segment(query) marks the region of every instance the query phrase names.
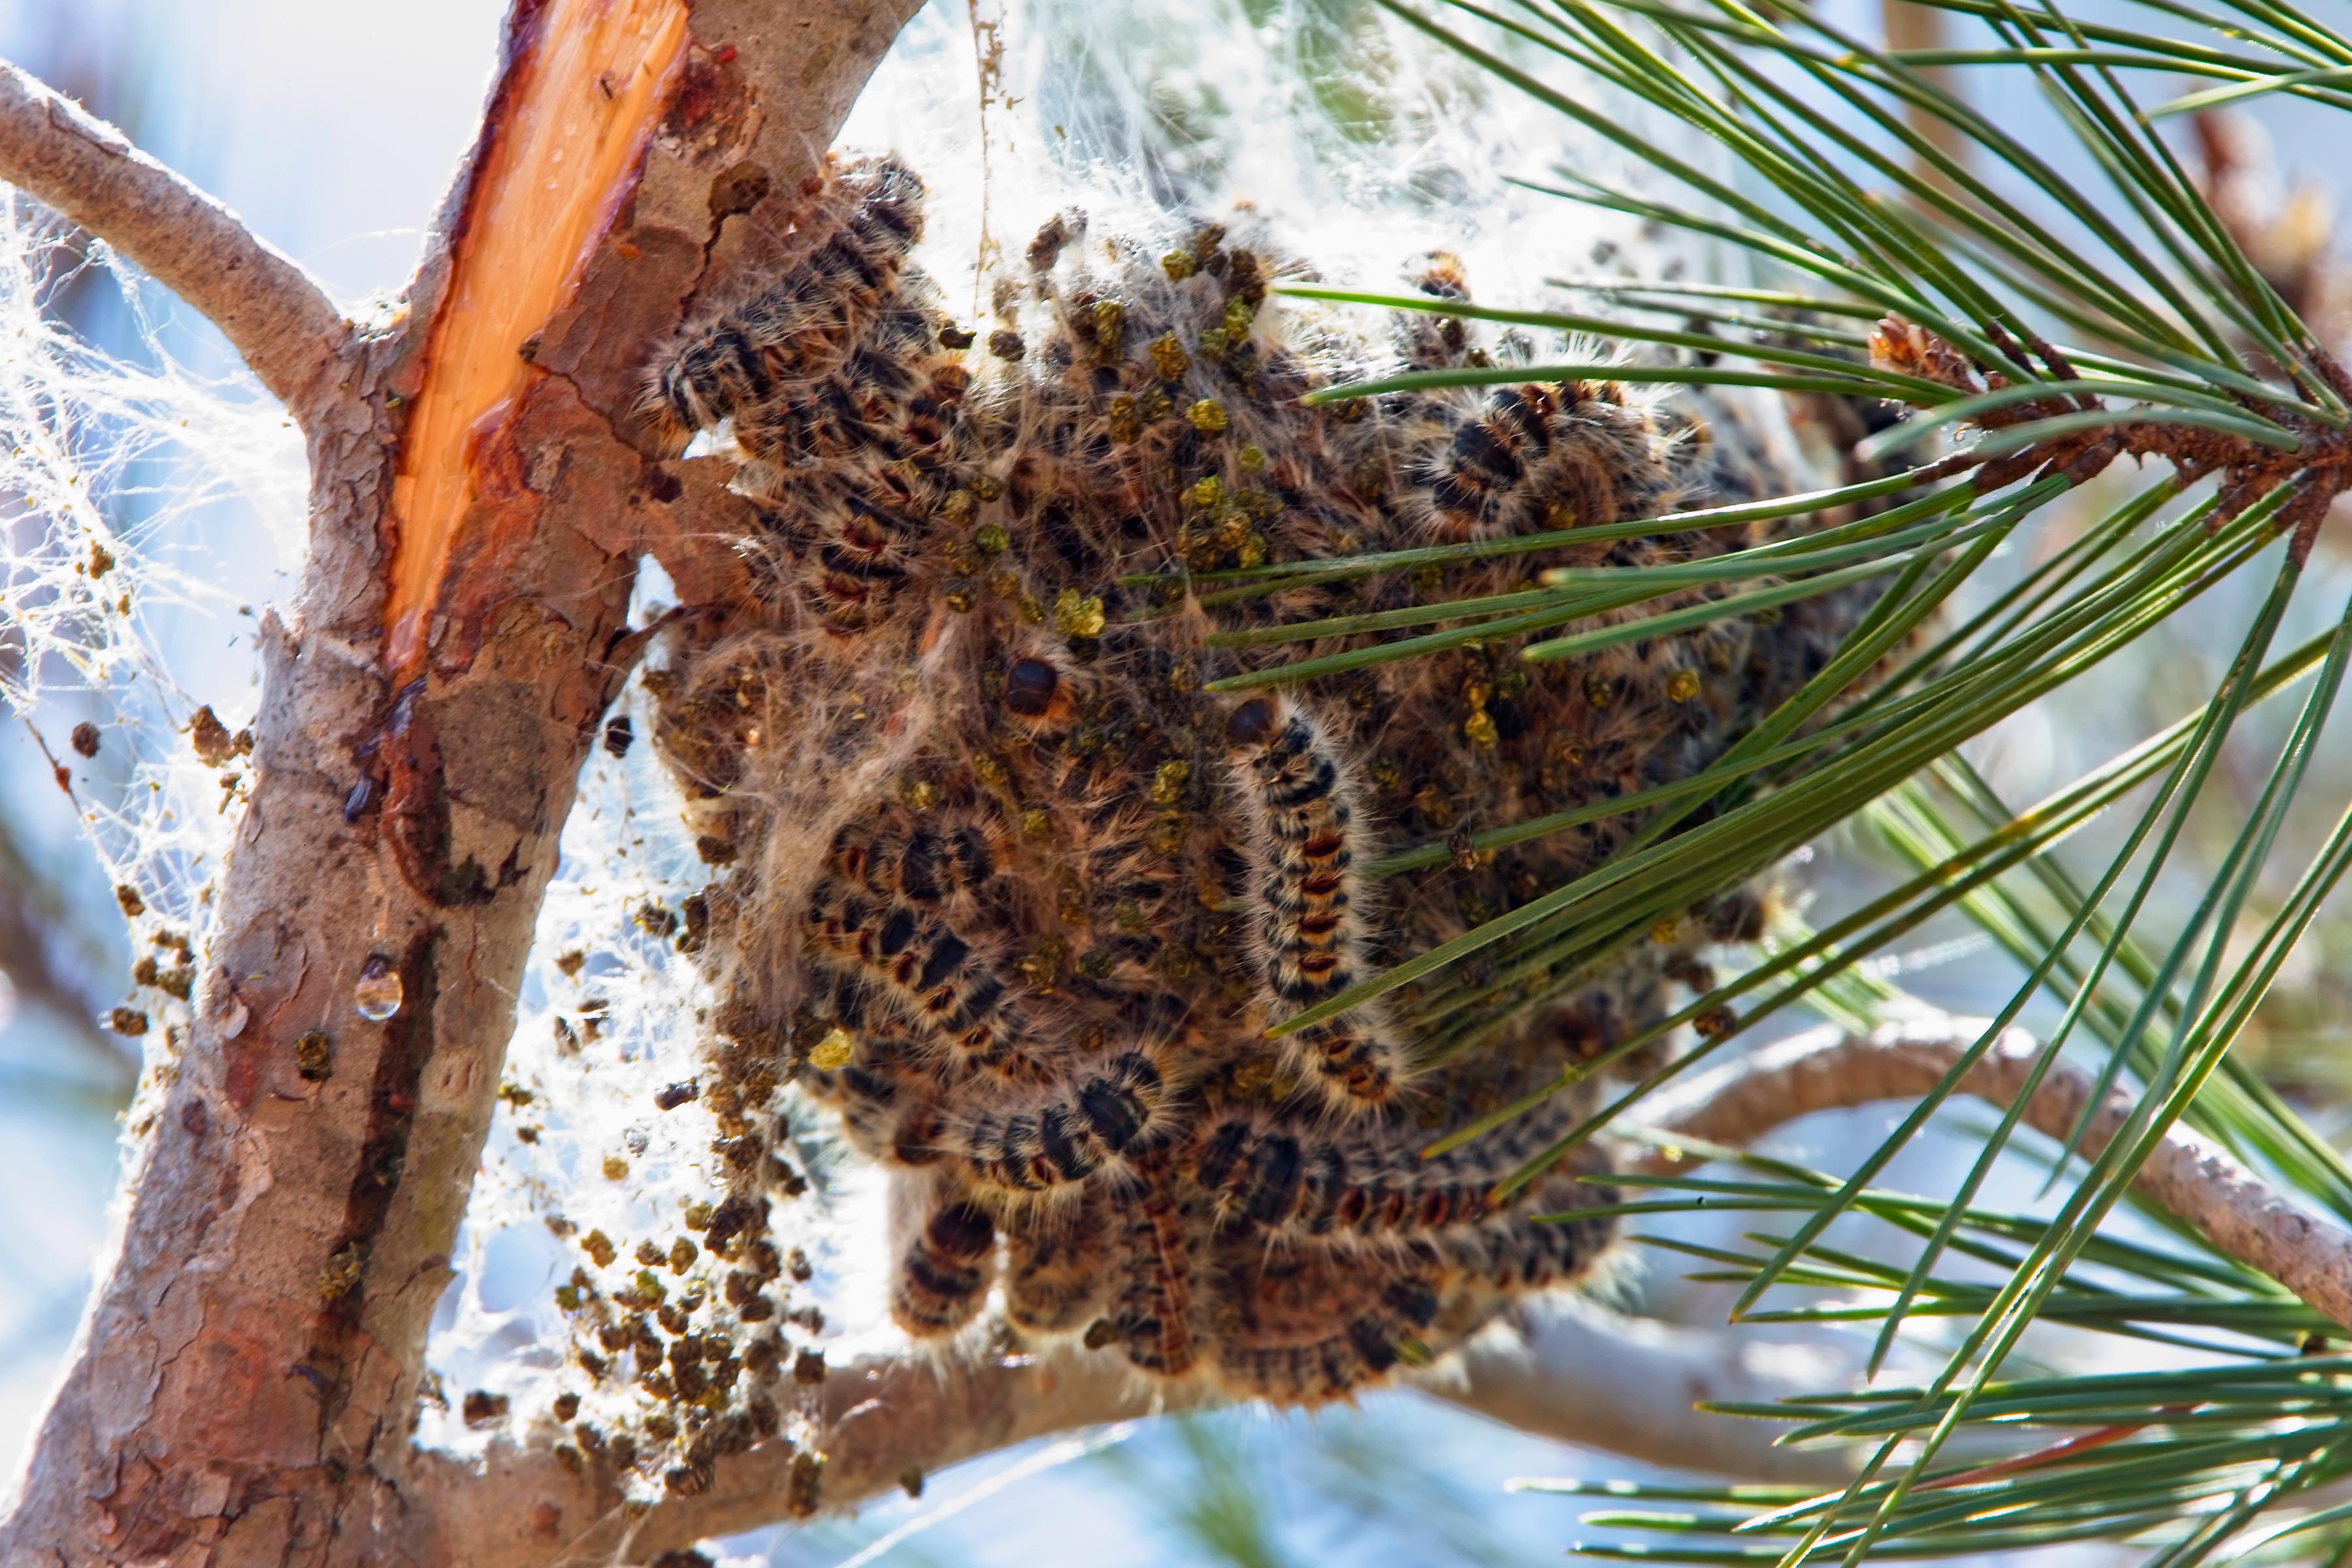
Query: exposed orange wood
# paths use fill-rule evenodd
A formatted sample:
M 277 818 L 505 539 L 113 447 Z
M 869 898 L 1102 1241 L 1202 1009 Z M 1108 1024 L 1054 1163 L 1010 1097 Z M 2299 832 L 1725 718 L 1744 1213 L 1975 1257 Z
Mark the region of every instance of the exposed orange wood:
M 548 0 L 533 23 L 535 37 L 511 65 L 493 107 L 491 142 L 480 152 L 453 257 L 452 274 L 427 340 L 424 381 L 410 414 L 392 495 L 395 539 L 384 616 L 386 665 L 404 674 L 417 666 L 447 563 L 474 503 L 483 450 L 539 372 L 524 358 L 524 345 L 569 302 L 583 267 L 628 193 L 688 38 L 686 0 Z

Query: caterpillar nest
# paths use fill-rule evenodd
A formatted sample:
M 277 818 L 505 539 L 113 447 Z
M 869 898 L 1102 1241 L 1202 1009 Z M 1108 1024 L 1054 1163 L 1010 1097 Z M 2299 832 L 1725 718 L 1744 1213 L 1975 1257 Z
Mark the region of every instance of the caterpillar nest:
M 1612 1236 L 1606 1221 L 1538 1225 L 1531 1216 L 1609 1201 L 1590 1147 L 1507 1202 L 1494 1184 L 1574 1126 L 1592 1100 L 1569 1093 L 1440 1159 L 1418 1157 L 1432 1141 L 1665 1017 L 1675 989 L 1708 990 L 1707 949 L 1759 934 L 1765 894 L 1727 888 L 1470 1048 L 1431 1061 L 1409 1025 L 1410 991 L 1272 1041 L 1266 1026 L 1599 865 L 1637 825 L 1619 816 L 1480 854 L 1460 837 L 1658 785 L 1697 771 L 1815 671 L 1868 601 L 1850 593 L 1568 661 L 1528 665 L 1515 637 L 1255 691 L 1204 692 L 1204 682 L 1410 632 L 1237 646 L 1225 634 L 1424 603 L 1440 584 L 1399 573 L 1221 600 L 1198 574 L 1633 519 L 1765 490 L 1777 478 L 1717 450 L 1698 423 L 1591 382 L 1404 395 L 1308 406 L 1301 395 L 1339 379 L 1470 363 L 1478 353 L 1456 319 L 1411 317 L 1385 349 L 1268 297 L 1268 283 L 1297 269 L 1243 235 L 1209 226 L 1162 256 L 1057 217 L 1039 234 L 983 344 L 954 326 L 908 256 L 921 229 L 921 182 L 895 159 L 836 166 L 753 294 L 665 349 L 650 377 L 645 419 L 673 454 L 696 432 L 730 428 L 762 603 L 683 626 L 652 678 L 661 751 L 684 788 L 705 858 L 728 868 L 707 893 L 720 1123 L 736 1187 L 718 1246 L 758 1233 L 784 1084 L 796 1082 L 892 1180 L 893 1317 L 919 1339 L 954 1335 L 1001 1289 L 1003 1321 L 1019 1336 L 1073 1336 L 1160 1379 L 1203 1378 L 1229 1395 L 1309 1405 L 1341 1397 L 1455 1345 L 1517 1299 L 1587 1277 Z M 1756 544 L 1762 531 L 1729 526 L 1475 563 L 1448 571 L 1444 596 L 1507 592 L 1547 567 L 1678 562 Z M 1373 883 L 1362 871 L 1382 850 L 1454 834 L 1449 861 Z M 1414 280 L 1431 297 L 1466 299 L 1457 265 L 1434 257 Z

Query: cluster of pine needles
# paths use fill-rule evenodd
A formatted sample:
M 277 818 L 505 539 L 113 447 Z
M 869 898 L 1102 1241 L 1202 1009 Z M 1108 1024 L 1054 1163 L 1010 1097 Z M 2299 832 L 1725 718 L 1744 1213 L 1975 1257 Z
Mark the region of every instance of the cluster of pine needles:
M 1885 592 L 1841 650 L 1798 695 L 1697 776 L 1506 829 L 1404 847 L 1370 869 L 1376 879 L 1624 813 L 1639 830 L 1610 862 L 1276 1026 L 1294 1031 L 1388 992 L 1433 1053 L 1470 1049 L 1704 895 L 1753 878 L 1842 823 L 1863 822 L 1913 874 L 1819 931 L 1785 920 L 1753 967 L 1548 1089 L 1556 1093 L 1697 1021 L 1699 1046 L 1618 1094 L 1508 1183 L 1517 1187 L 1603 1127 L 1635 1132 L 1644 1096 L 1791 1006 L 1860 1024 L 1891 995 L 1867 962 L 1943 914 L 1965 916 L 2024 973 L 1969 1051 L 1850 1175 L 1725 1152 L 1713 1174 L 1635 1178 L 1617 1214 L 1747 1211 L 1782 1218 L 1732 1249 L 1667 1241 L 1739 1287 L 1735 1319 L 1875 1323 L 1874 1378 L 1904 1329 L 1936 1328 L 1944 1364 L 1917 1387 L 1867 1387 L 1730 1413 L 1789 1422 L 1785 1441 L 1844 1445 L 1859 1468 L 1843 1489 L 1559 1485 L 1617 1499 L 1587 1553 L 1715 1564 L 1963 1554 L 2096 1538 L 2145 1542 L 2154 1568 L 2352 1553 L 2352 1383 L 2337 1327 L 2187 1228 L 2146 1213 L 2135 1242 L 2106 1222 L 2168 1130 L 2191 1126 L 2321 1213 L 2352 1225 L 2352 1166 L 2232 1050 L 2352 859 L 2352 799 L 2299 868 L 2282 859 L 2351 654 L 2352 606 L 2305 615 L 2297 590 L 2326 593 L 2326 516 L 2352 480 L 2352 378 L 2256 265 L 2174 146 L 2189 116 L 2272 94 L 2352 110 L 2352 41 L 2282 0 L 2126 0 L 2080 21 L 2049 0 L 1923 0 L 1968 47 L 1893 50 L 1793 0 L 1380 0 L 1412 27 L 1623 151 L 1640 191 L 1559 170 L 1541 188 L 1688 234 L 1745 261 L 1748 284 L 1561 279 L 1592 312 L 1495 309 L 1295 284 L 1297 297 L 1454 315 L 1631 349 L 1586 361 L 1406 374 L 1318 395 L 1578 379 L 1730 385 L 1883 400 L 1909 411 L 1859 453 L 1879 476 L 1811 494 L 1538 535 L 1199 574 L 1192 591 L 1224 603 L 1323 578 L 1443 573 L 1465 561 L 1743 521 L 1828 514 L 1853 519 L 1697 563 L 1550 573 L 1522 591 L 1239 634 L 1258 642 L 1413 628 L 1409 635 L 1223 682 L 1262 687 L 1531 631 L 1523 658 L 1558 659 L 1878 580 Z M 1927 1201 L 1874 1184 L 1998 1038 L 2036 1001 L 2057 1012 L 2017 1107 L 2063 1054 L 2137 1102 L 2105 1148 L 2016 1149 L 2047 1164 L 2054 1213 L 2037 1218 L 1979 1202 L 2021 1114 L 1999 1115 L 1951 1197 Z M 1960 747 L 2190 617 L 2252 598 L 2260 605 L 2207 696 L 2168 726 L 2027 806 L 2001 799 Z M 2063 1376 L 2020 1342 L 2037 1321 L 2142 1342 L 2150 1372 Z M 2246 779 L 2256 780 L 2193 910 L 2169 912 L 2198 804 Z M 1706 167 L 1643 136 L 1633 104 L 1695 128 L 1724 157 Z M 1874 1220 L 1912 1258 L 1896 1268 L 1830 1244 L 1834 1221 Z M 2074 868 L 2055 848 L 2108 812 L 2113 835 Z M 1592 624 L 1697 584 L 1718 591 L 1701 605 Z M 1442 1151 L 1533 1109 L 1538 1093 L 1449 1137 Z M 1986 571 L 2029 541 L 2041 548 L 2029 568 Z M 2063 134 L 2013 129 L 2021 105 Z M 2283 626 L 2331 627 L 2293 647 Z

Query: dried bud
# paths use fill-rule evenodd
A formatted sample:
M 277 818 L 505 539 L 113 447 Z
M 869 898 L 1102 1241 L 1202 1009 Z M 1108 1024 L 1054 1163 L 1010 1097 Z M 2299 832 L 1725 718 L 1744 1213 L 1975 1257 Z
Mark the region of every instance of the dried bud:
M 1949 343 L 1920 326 L 1891 313 L 1876 323 L 1870 339 L 1872 368 L 1927 379 L 1970 395 L 1983 390 L 1966 358 Z
M 225 765 L 235 753 L 235 739 L 208 704 L 198 709 L 190 721 L 189 733 L 192 746 L 198 756 L 207 766 L 215 768 Z

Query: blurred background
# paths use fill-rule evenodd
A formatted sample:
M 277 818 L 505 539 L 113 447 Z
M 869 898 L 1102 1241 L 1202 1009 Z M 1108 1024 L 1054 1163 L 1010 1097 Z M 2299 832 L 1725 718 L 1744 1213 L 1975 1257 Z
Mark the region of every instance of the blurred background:
M 1670 263 L 1645 235 L 1500 184 L 1561 156 L 1593 174 L 1600 152 L 1561 142 L 1561 121 L 1444 78 L 1348 0 L 1206 0 L 1113 8 L 1038 0 L 1001 16 L 1004 76 L 986 94 L 974 67 L 972 18 L 959 3 L 935 3 L 908 32 L 877 90 L 844 139 L 909 151 L 940 193 L 934 247 L 951 294 L 991 229 L 1011 243 L 1075 189 L 1102 212 L 1253 198 L 1336 276 L 1380 282 L 1406 254 L 1443 237 L 1465 251 L 1487 301 L 1520 303 L 1558 273 Z M 1134 1563 L 1496 1564 L 1552 1560 L 1579 1535 L 1572 1500 L 1505 1489 L 1511 1477 L 1642 1475 L 1627 1461 L 1528 1437 L 1405 1392 L 1306 1417 L 1244 1411 L 1127 1426 L 991 1457 L 844 1520 L 734 1542 L 731 1553 L 779 1564 Z M 0 48 L 224 199 L 349 304 L 400 289 L 475 122 L 494 59 L 504 0 L 411 0 L 401 7 L 269 0 L 0 0 Z M 105 1224 L 141 1043 L 102 1027 L 133 961 L 112 887 L 76 812 L 135 786 L 134 747 L 103 743 L 86 763 L 65 756 L 65 736 L 84 721 L 113 736 L 119 707 L 62 683 L 0 731 L 0 1143 L 12 1157 L 0 1194 L 0 1467 L 13 1468 L 76 1323 Z M 299 489 L 190 512 L 159 545 L 210 587 L 144 622 L 185 703 L 212 703 L 234 729 L 256 700 L 246 629 L 299 570 Z M 2207 610 L 1986 740 L 1974 760 L 2020 805 L 2201 701 L 2252 607 L 2221 594 Z M 2352 928 L 2335 913 L 2317 922 L 2245 1046 L 2330 1135 L 2338 1132 Z M 534 1225 L 478 1220 L 448 1315 L 452 1376 L 546 1338 L 559 1253 Z M 2243 121 L 2242 198 L 2277 237 L 2281 267 L 2325 274 L 2333 172 L 2297 165 L 2315 110 Z M 47 309 L 105 352 L 135 363 L 163 354 L 201 377 L 235 374 L 211 330 L 152 294 L 130 300 L 98 268 L 55 287 Z M 1881 971 L 1937 1005 L 1987 1012 L 2007 994 L 2016 972 L 1957 919 Z M 1889 884 L 1897 864 L 1858 828 L 1822 846 L 1791 883 L 1823 920 Z M 1674 1257 L 1655 1254 L 1619 1288 L 1622 1305 L 1688 1325 L 1720 1323 L 1727 1288 L 1686 1283 Z M 1833 1169 L 1893 1127 L 1896 1109 L 1816 1117 L 1780 1134 L 1774 1151 Z M 1967 1110 L 1889 1171 L 1885 1185 L 1942 1191 L 1974 1119 Z M 2310 807 L 2289 830 L 2315 841 L 2352 775 L 2340 731 L 2315 766 Z M 2262 772 L 2219 787 L 2199 821 L 2224 847 Z M 621 1059 L 688 1051 L 671 1015 Z M 1992 1199 L 2028 1206 L 2040 1173 L 2021 1161 Z M 589 798 L 623 800 L 632 781 L 601 756 Z M 2072 522 L 2055 512 L 2011 568 L 2063 542 Z M 2192 846 L 2167 895 L 2193 900 L 2202 863 Z M 504 1123 L 489 1157 L 512 1186 L 518 1148 Z M 2325 623 L 2318 591 L 2280 646 Z M 2255 717 L 2248 737 L 2274 742 L 2287 713 Z M 525 1029 L 546 1037 L 546 998 L 534 998 Z M 76 795 L 57 787 L 58 763 L 72 763 Z M 299 477 L 299 447 L 269 458 Z

